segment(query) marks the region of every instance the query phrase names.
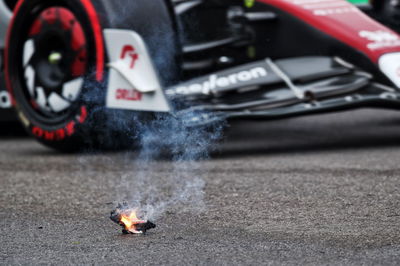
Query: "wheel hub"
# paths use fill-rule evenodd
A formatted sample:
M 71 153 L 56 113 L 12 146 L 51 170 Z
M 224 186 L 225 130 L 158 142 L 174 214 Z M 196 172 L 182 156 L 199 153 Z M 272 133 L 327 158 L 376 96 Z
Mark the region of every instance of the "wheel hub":
M 25 74 L 25 78 L 29 100 L 34 108 L 47 115 L 53 115 L 67 110 L 80 95 L 83 79 L 87 66 L 87 47 L 86 40 L 83 28 L 72 12 L 63 7 L 52 7 L 44 10 L 39 15 L 34 21 L 30 29 L 28 37 L 24 45 L 23 52 L 23 67 Z

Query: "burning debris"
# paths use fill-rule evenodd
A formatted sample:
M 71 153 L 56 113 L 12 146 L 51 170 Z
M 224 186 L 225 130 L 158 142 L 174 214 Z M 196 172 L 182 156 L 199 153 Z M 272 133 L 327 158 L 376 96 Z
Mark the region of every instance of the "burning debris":
M 147 230 L 155 228 L 156 226 L 155 224 L 149 221 L 139 219 L 137 215 L 137 209 L 129 208 L 127 204 L 119 204 L 116 209 L 111 212 L 110 217 L 111 220 L 116 223 L 123 227 L 122 234 L 145 234 Z

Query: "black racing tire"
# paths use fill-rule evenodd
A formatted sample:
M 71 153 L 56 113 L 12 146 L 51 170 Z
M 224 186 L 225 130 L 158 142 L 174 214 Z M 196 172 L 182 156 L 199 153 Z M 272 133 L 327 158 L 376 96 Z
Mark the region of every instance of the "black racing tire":
M 52 148 L 62 151 L 78 151 L 92 149 L 113 149 L 130 148 L 134 142 L 136 134 L 135 127 L 138 117 L 142 120 L 151 114 L 139 115 L 127 111 L 109 110 L 105 108 L 105 92 L 107 85 L 106 53 L 102 30 L 108 28 L 131 29 L 140 34 L 147 43 L 155 65 L 160 74 L 162 83 L 166 86 L 176 81 L 179 77 L 178 61 L 179 51 L 178 38 L 172 9 L 168 0 L 112 0 L 20 0 L 15 7 L 14 16 L 10 26 L 5 52 L 5 69 L 7 86 L 13 99 L 13 104 L 20 120 L 29 133 L 42 143 Z M 65 84 L 80 84 L 72 89 Z

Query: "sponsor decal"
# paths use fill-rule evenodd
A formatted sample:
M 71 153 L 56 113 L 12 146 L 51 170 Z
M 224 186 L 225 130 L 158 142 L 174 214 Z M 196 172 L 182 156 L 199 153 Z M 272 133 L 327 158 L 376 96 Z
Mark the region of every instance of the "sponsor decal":
M 116 92 L 116 98 L 117 100 L 136 101 L 141 101 L 143 96 L 144 95 L 140 92 L 134 89 L 117 89 Z
M 87 118 L 87 110 L 85 106 L 81 107 L 81 113 L 77 116 L 75 121 L 71 121 L 63 128 L 61 128 L 57 130 L 51 131 L 45 130 L 37 126 L 33 126 L 31 130 L 32 133 L 35 137 L 43 139 L 47 141 L 61 141 L 68 137 L 72 136 L 76 131 L 75 127 L 76 127 L 77 124 L 81 124 L 85 122 Z
M 130 58 L 131 62 L 130 65 L 130 69 L 133 69 L 135 66 L 136 61 L 139 59 L 139 55 L 136 53 L 136 49 L 131 45 L 124 45 L 122 49 L 120 58 L 123 59 Z
M 71 121 L 65 128 L 59 129 L 55 131 L 48 131 L 44 130 L 39 127 L 36 126 L 32 128 L 32 133 L 35 137 L 44 139 L 47 141 L 60 141 L 64 139 L 68 136 L 71 136 L 75 131 L 75 122 Z
M 313 11 L 314 15 L 319 16 L 326 16 L 340 14 L 351 13 L 356 12 L 359 10 L 355 7 L 343 7 L 341 8 L 337 8 L 321 9 L 317 9 Z
M 345 1 L 341 0 L 286 0 L 285 1 L 292 3 L 312 12 L 316 16 L 327 16 L 358 12 L 358 8 L 352 5 Z
M 391 32 L 382 30 L 374 31 L 365 31 L 365 30 L 359 32 L 359 36 L 366 39 L 370 41 L 370 43 L 366 46 L 371 50 L 377 50 L 391 47 L 395 47 L 400 46 L 400 40 L 399 36 Z
M 264 77 L 268 75 L 268 73 L 266 69 L 262 67 L 257 67 L 252 69 L 242 71 L 228 75 L 223 76 L 219 76 L 215 74 L 209 76 L 209 78 L 203 82 L 199 83 L 194 83 L 182 86 L 176 87 L 176 94 L 193 94 L 197 93 L 204 94 L 208 94 L 214 90 L 220 88 L 225 88 L 230 86 L 255 80 Z
M 0 108 L 5 109 L 11 108 L 12 106 L 11 98 L 10 94 L 6 91 L 0 91 Z

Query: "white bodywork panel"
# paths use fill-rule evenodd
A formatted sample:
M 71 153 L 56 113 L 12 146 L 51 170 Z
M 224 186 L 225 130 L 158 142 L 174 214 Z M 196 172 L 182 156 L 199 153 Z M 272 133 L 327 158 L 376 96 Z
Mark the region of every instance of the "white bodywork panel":
M 12 13 L 8 8 L 4 2 L 4 0 L 0 0 L 0 49 L 3 48 L 4 48 L 5 44 L 8 26 L 10 22 L 12 14 Z
M 379 60 L 379 64 L 380 70 L 398 87 L 396 88 L 400 88 L 400 53 L 390 53 L 382 56 Z
M 124 109 L 128 110 L 143 111 L 168 112 L 171 110 L 167 99 L 166 98 L 145 43 L 138 33 L 129 30 L 105 29 L 104 34 L 109 60 L 109 80 L 106 103 L 107 108 Z

